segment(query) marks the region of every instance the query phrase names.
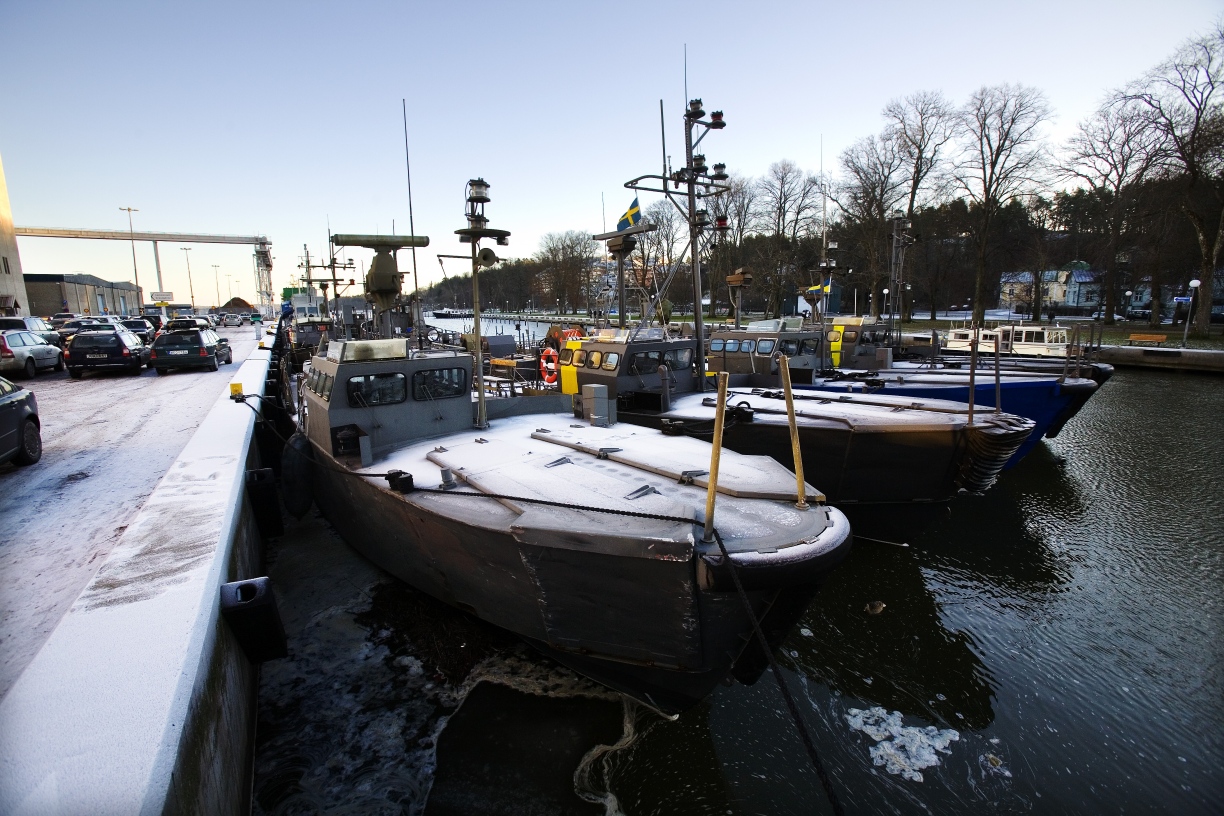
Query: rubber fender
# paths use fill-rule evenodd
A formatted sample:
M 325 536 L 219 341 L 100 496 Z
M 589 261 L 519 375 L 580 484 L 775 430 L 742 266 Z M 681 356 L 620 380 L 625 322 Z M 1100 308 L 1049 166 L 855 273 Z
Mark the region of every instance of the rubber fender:
M 295 518 L 300 518 L 308 512 L 313 501 L 312 488 L 313 452 L 309 440 L 300 432 L 296 432 L 289 439 L 282 454 L 281 475 L 282 498 L 286 511 Z
M 247 495 L 260 535 L 265 539 L 277 537 L 283 534 L 283 525 L 278 497 L 275 486 L 275 476 L 272 468 L 260 468 L 246 471 L 246 487 Z
M 265 576 L 221 585 L 220 602 L 221 614 L 247 657 L 253 664 L 287 657 L 287 638 L 272 589 L 270 579 Z

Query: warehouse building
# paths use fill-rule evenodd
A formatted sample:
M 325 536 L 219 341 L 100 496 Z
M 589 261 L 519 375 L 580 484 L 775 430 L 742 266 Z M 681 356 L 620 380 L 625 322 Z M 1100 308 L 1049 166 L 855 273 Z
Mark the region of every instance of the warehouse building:
M 94 315 L 111 314 L 119 315 L 139 312 L 141 300 L 136 285 L 129 282 L 109 282 L 90 274 L 41 274 L 33 273 L 24 275 L 25 289 L 30 302 L 27 314 L 47 316 L 60 312 L 69 312 Z

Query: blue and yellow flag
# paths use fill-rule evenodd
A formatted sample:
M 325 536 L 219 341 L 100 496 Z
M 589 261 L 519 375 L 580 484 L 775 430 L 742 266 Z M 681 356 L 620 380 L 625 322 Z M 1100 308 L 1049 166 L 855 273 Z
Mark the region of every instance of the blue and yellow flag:
M 640 209 L 638 200 L 635 196 L 635 198 L 627 211 L 620 219 L 617 225 L 617 231 L 622 231 L 638 224 L 641 219 Z

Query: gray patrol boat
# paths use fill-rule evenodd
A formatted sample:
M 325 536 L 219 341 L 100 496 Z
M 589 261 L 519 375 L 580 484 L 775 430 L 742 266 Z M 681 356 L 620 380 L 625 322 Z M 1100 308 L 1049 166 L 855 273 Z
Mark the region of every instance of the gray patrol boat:
M 297 430 L 285 451 L 283 478 L 289 504 L 302 512 L 312 499 L 345 540 L 376 564 L 416 588 L 515 634 L 567 666 L 667 713 L 679 711 L 701 699 L 729 675 L 752 682 L 764 667 L 764 654 L 755 646 L 753 616 L 774 647 L 798 619 L 823 578 L 847 555 L 851 540 L 849 522 L 814 488 L 805 484 L 806 509 L 798 508 L 796 476 L 771 458 L 722 451 L 717 480 L 714 523 L 731 561 L 704 531 L 711 444 L 632 425 L 608 425 L 607 400 L 588 399 L 586 420 L 575 419 L 568 396 L 482 398 L 478 354 L 415 348 L 406 338 L 331 342 L 319 348 L 298 388 Z M 399 290 L 394 259 L 384 245 L 374 258 L 366 289 Z

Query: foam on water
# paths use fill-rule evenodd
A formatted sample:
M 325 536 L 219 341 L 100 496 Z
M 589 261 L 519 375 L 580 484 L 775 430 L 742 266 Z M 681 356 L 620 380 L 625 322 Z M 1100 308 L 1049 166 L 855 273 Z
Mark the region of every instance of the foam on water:
M 850 729 L 863 732 L 878 743 L 868 750 L 875 766 L 883 766 L 891 774 L 897 774 L 912 781 L 920 782 L 924 780 L 921 769 L 939 765 L 938 753 L 950 754 L 949 744 L 960 739 L 959 733 L 952 729 L 941 730 L 933 726 L 921 727 L 903 726 L 901 711 L 888 712 L 885 708 L 876 706 L 866 710 L 851 708 L 846 716 Z

